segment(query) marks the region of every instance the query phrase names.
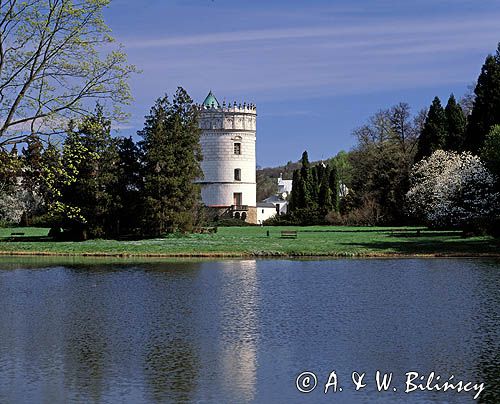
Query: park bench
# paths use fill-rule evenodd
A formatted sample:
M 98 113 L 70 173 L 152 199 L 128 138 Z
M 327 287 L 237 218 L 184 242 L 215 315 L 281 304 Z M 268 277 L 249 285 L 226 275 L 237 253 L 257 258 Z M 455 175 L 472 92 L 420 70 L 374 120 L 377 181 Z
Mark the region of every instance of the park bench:
M 296 239 L 297 237 L 297 231 L 291 231 L 285 230 L 287 231 L 281 231 L 281 238 L 291 238 Z
M 11 236 L 23 236 L 26 234 L 23 232 L 13 232 L 12 231 Z
M 391 232 L 391 236 L 410 237 L 420 237 L 421 235 L 421 230 L 419 229 L 415 230 L 417 231 L 415 233 L 414 230 L 410 229 L 392 229 Z

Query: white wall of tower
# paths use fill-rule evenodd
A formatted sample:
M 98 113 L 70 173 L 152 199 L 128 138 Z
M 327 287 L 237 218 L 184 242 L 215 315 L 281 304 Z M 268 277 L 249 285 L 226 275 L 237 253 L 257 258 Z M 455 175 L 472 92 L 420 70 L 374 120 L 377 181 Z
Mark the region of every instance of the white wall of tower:
M 200 107 L 200 127 L 202 131 L 200 139 L 203 155 L 201 166 L 205 177 L 199 181 L 202 186 L 202 198 L 205 205 L 210 206 L 230 206 L 234 204 L 234 193 L 242 193 L 242 205 L 256 207 L 256 110 L 254 106 L 244 104 L 244 106 L 234 106 L 215 108 Z M 241 147 L 241 154 L 234 154 L 235 143 L 239 143 Z M 241 170 L 241 180 L 235 180 L 235 169 Z
M 233 205 L 233 193 L 242 193 L 242 205 L 252 206 L 256 206 L 256 189 L 255 184 L 228 184 L 219 183 L 215 184 L 203 184 L 201 193 L 203 202 L 207 206 L 228 207 Z

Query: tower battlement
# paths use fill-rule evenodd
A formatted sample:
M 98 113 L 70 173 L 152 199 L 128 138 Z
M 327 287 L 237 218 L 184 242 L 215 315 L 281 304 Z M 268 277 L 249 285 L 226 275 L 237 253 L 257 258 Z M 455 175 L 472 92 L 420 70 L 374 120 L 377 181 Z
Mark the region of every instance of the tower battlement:
M 226 113 L 236 113 L 253 114 L 257 114 L 257 109 L 255 104 L 249 103 L 237 104 L 236 102 L 227 104 L 227 106 L 224 101 L 223 104 L 216 106 L 215 104 L 207 105 L 201 104 L 197 105 L 198 109 L 203 112 Z

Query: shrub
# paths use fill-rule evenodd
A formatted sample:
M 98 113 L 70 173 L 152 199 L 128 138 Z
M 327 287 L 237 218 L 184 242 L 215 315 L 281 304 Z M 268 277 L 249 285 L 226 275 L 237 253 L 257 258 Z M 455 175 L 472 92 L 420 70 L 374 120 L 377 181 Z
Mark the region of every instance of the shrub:
M 268 219 L 263 222 L 263 225 L 268 226 L 285 226 L 298 225 L 297 221 L 290 214 L 286 214 L 284 215 L 277 215 L 272 217 Z
M 213 224 L 219 227 L 235 227 L 250 226 L 255 225 L 244 221 L 240 219 L 228 218 L 223 218 L 225 219 L 220 219 L 216 222 Z

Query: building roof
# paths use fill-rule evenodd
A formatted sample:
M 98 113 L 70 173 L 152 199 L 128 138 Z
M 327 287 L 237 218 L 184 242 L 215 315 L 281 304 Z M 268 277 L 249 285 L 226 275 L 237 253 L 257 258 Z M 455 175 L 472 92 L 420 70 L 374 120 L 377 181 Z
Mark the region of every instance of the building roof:
M 272 204 L 278 203 L 282 204 L 286 202 L 287 201 L 277 195 L 271 195 L 271 196 L 267 198 L 262 201 L 264 203 L 274 203 Z
M 211 91 L 210 91 L 203 103 L 203 106 L 208 107 L 220 108 L 220 105 L 216 98 Z
M 257 207 L 260 208 L 271 208 L 275 209 L 275 205 L 271 203 L 267 203 L 259 202 L 258 204 L 257 202 Z

